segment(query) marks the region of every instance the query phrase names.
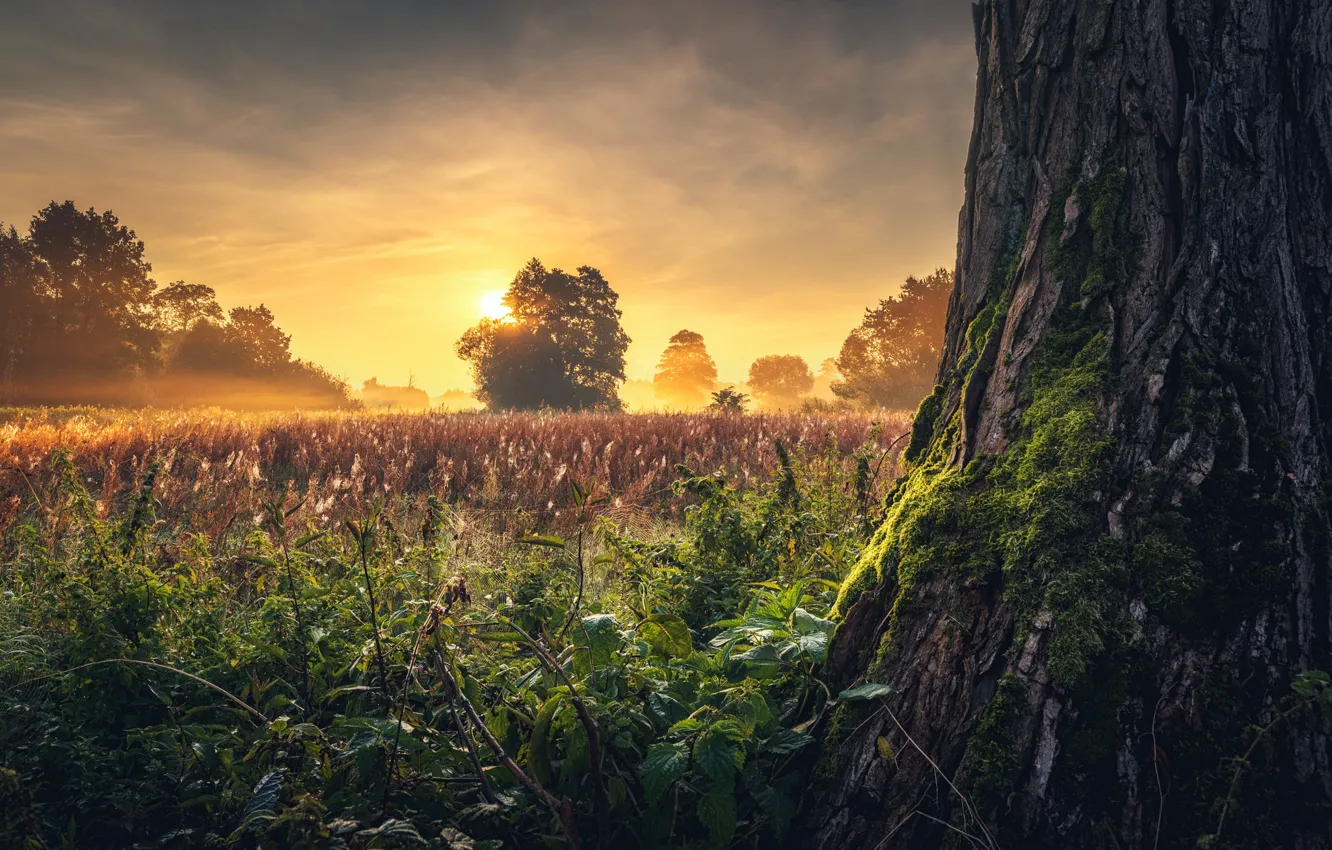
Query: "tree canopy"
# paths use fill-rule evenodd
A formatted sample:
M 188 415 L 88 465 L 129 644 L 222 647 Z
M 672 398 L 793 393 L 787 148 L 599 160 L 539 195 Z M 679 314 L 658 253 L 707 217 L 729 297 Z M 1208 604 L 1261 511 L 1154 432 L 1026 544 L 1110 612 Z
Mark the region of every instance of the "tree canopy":
M 925 278 L 908 277 L 897 296 L 881 300 L 877 308 L 867 309 L 861 325 L 852 331 L 844 343 L 836 363 L 842 379 L 833 382 L 832 389 L 838 396 L 867 405 L 913 409 L 933 388 L 938 367 L 949 299 L 954 285 L 954 272 L 941 268 Z
M 225 315 L 211 286 L 178 281 L 160 289 L 152 278 L 143 242 L 110 211 L 82 210 L 69 201 L 49 204 L 33 217 L 26 237 L 11 226 L 0 231 L 0 398 L 11 403 L 66 404 L 224 404 L 228 406 L 340 406 L 348 403 L 346 385 L 315 365 L 291 359 L 289 340 L 266 307 L 236 307 Z
M 501 319 L 485 319 L 464 333 L 456 345 L 457 354 L 470 364 L 477 387 L 476 395 L 491 409 L 535 409 L 545 407 L 568 409 L 600 408 L 619 409 L 618 387 L 625 379 L 625 355 L 630 339 L 620 326 L 621 311 L 617 308 L 618 296 L 598 269 L 581 265 L 573 275 L 557 268 L 549 270 L 535 257 L 516 275 L 503 299 L 511 314 Z
M 806 395 L 814 388 L 814 378 L 805 359 L 795 355 L 767 355 L 754 361 L 749 370 L 748 383 L 756 398 L 763 406 L 779 408 L 796 406 L 802 396 Z
M 682 329 L 672 336 L 659 362 L 653 380 L 656 397 L 667 405 L 682 408 L 698 408 L 708 404 L 717 380 L 716 364 L 708 353 L 702 334 Z

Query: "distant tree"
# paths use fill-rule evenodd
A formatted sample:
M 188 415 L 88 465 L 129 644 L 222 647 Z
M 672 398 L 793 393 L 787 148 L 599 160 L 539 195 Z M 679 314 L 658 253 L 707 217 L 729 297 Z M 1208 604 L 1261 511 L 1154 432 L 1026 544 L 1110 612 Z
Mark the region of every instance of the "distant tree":
M 431 403 L 429 395 L 423 390 L 414 386 L 411 378 L 406 386 L 380 384 L 375 376 L 363 383 L 361 391 L 361 401 L 368 407 L 395 410 L 423 410 L 429 408 Z
M 38 281 L 35 261 L 28 246 L 12 226 L 6 229 L 0 224 L 0 400 L 17 400 L 17 380 L 30 344 L 34 326 L 42 314 L 42 300 L 38 292 Z
M 219 323 L 223 318 L 223 312 L 217 301 L 215 291 L 208 286 L 177 281 L 157 292 L 152 300 L 160 329 L 167 333 L 182 333 L 189 330 L 197 322 L 206 319 Z
M 832 384 L 833 393 L 862 404 L 913 409 L 933 388 L 938 367 L 948 303 L 954 284 L 953 272 L 940 268 L 933 274 L 921 279 L 909 276 L 898 295 L 881 301 L 877 308 L 867 310 L 860 326 L 853 330 L 844 343 L 836 363 L 842 379 Z
M 574 409 L 595 407 L 620 408 L 617 388 L 625 378 L 625 354 L 630 340 L 619 324 L 618 296 L 598 270 L 584 265 L 573 275 L 558 269 L 548 270 L 535 258 L 517 274 L 503 299 L 511 314 L 503 319 L 485 319 L 465 333 L 456 345 L 459 356 L 470 363 L 477 387 L 476 395 L 491 409 L 533 409 L 543 407 Z
M 728 386 L 711 394 L 712 402 L 709 406 L 712 411 L 726 413 L 743 413 L 749 400 L 748 396 Z
M 748 383 L 757 399 L 766 407 L 795 407 L 801 398 L 813 389 L 814 379 L 805 360 L 796 355 L 768 355 L 758 359 L 750 366 Z
M 125 394 L 124 382 L 154 370 L 159 339 L 152 300 L 156 285 L 150 276 L 151 266 L 144 258 L 144 244 L 110 212 L 79 211 L 71 201 L 60 204 L 52 203 L 33 216 L 25 246 L 34 263 L 38 312 L 33 321 L 17 381 L 27 385 L 27 400 L 53 400 L 50 395 L 58 391 L 60 402 L 112 401 Z
M 840 378 L 836 358 L 830 357 L 820 361 L 818 369 L 814 375 L 814 382 L 813 395 L 823 400 L 831 401 L 837 398 L 832 389 L 832 384 Z
M 716 365 L 708 353 L 702 335 L 688 330 L 681 330 L 672 336 L 658 364 L 653 381 L 657 398 L 671 405 L 684 408 L 698 408 L 707 404 L 717 379 Z
M 229 311 L 226 329 L 229 340 L 240 350 L 244 352 L 245 359 L 255 364 L 259 371 L 271 371 L 291 360 L 289 347 L 290 335 L 284 333 L 276 326 L 274 314 L 262 304 L 257 307 L 236 307 Z
M 259 409 L 292 405 L 311 408 L 344 407 L 351 404 L 348 384 L 315 364 L 291 358 L 289 348 L 290 336 L 279 328 L 271 311 L 262 304 L 257 307 L 241 307 L 230 309 L 226 323 L 218 323 L 209 318 L 199 318 L 182 334 L 167 368 L 167 376 L 175 380 L 162 384 L 163 401 L 179 404 L 223 404 L 230 407 Z
M 48 205 L 33 217 L 26 237 L 11 228 L 0 227 L 0 399 L 13 403 L 192 404 L 237 403 L 242 406 L 343 406 L 350 403 L 347 384 L 314 364 L 290 358 L 289 337 L 279 329 L 266 306 L 235 308 L 225 318 L 211 287 L 178 281 L 158 291 L 144 254 L 144 244 L 110 212 L 82 211 L 68 201 Z

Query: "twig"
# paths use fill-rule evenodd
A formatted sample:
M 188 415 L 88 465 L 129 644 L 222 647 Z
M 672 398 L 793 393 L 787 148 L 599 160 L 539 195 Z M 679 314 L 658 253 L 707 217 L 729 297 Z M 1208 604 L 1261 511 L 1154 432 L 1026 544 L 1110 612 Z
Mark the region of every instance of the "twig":
M 1166 792 L 1162 784 L 1161 779 L 1156 730 L 1156 721 L 1161 709 L 1162 704 L 1173 689 L 1175 683 L 1171 682 L 1165 689 L 1154 706 L 1151 727 L 1152 755 L 1154 774 L 1158 790 L 1158 810 L 1156 818 L 1153 848 L 1158 848 L 1161 830 Z
M 573 683 L 557 660 L 545 646 L 541 644 L 515 623 L 508 621 L 508 625 L 524 638 L 537 654 L 540 661 L 568 686 L 571 701 L 588 738 L 592 777 L 593 778 L 598 819 L 598 829 L 601 846 L 606 846 L 609 839 L 609 804 L 603 770 L 604 757 L 597 725 Z
M 938 776 L 943 780 L 962 803 L 964 813 L 968 814 L 974 818 L 984 838 L 984 846 L 988 848 L 997 848 L 997 844 L 981 818 L 968 799 L 953 783 L 937 764 L 918 744 L 897 718 L 890 708 L 884 702 L 883 706 L 885 711 L 915 750 L 928 762 Z
M 472 723 L 499 760 L 512 775 L 551 810 L 560 821 L 570 845 L 576 850 L 580 847 L 571 802 L 566 798 L 556 798 L 516 764 L 481 719 L 445 664 L 441 655 L 437 651 L 432 653 L 437 670 L 450 695 L 454 695 L 462 705 Z
M 372 522 L 368 521 L 359 527 L 348 519 L 347 525 L 356 535 L 368 595 L 370 616 L 378 670 L 380 675 L 381 689 L 386 698 L 388 694 L 388 682 L 379 629 L 373 585 L 368 565 L 369 537 L 372 533 Z
M 1274 728 L 1292 714 L 1316 701 L 1311 698 L 1297 703 L 1278 715 L 1269 723 L 1257 731 L 1253 741 L 1241 757 L 1235 759 L 1236 765 L 1219 817 L 1216 832 L 1210 836 L 1215 846 L 1219 846 L 1220 837 L 1231 805 L 1237 792 L 1240 778 L 1244 769 L 1249 763 L 1249 759 L 1258 746 Z

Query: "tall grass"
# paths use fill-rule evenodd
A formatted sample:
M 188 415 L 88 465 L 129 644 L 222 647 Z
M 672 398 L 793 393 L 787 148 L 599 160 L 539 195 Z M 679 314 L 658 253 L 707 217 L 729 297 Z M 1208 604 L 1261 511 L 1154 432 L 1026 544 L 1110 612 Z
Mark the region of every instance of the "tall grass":
M 570 512 L 570 478 L 608 500 L 604 510 L 630 521 L 636 516 L 666 518 L 681 507 L 666 497 L 679 464 L 701 473 L 721 472 L 744 488 L 777 466 L 777 441 L 798 453 L 840 457 L 839 475 L 850 475 L 855 453 L 869 442 L 886 452 L 910 424 L 906 412 L 877 416 L 841 413 L 801 413 L 740 416 L 701 414 L 630 414 L 480 413 L 424 414 L 329 413 L 241 414 L 219 411 L 117 411 L 83 408 L 0 411 L 0 534 L 37 493 L 55 450 L 71 451 L 81 483 L 95 495 L 97 511 L 105 518 L 124 506 L 150 468 L 156 469 L 157 517 L 178 532 L 199 531 L 218 541 L 234 528 L 256 525 L 265 498 L 287 486 L 302 498 L 295 518 L 324 523 L 361 515 L 377 498 L 420 499 L 433 494 L 458 511 L 513 516 L 520 525 L 560 525 Z M 891 456 L 879 472 L 883 481 L 893 473 Z

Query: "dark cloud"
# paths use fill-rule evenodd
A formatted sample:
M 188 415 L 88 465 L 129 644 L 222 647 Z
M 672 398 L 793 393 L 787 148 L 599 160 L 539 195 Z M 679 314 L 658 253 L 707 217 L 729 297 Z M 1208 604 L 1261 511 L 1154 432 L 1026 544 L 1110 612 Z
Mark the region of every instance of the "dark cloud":
M 20 221 L 51 197 L 114 209 L 147 240 L 161 278 L 186 276 L 215 286 L 226 300 L 267 301 L 296 335 L 296 349 L 354 377 L 419 375 L 435 389 L 464 381 L 450 343 L 475 317 L 475 300 L 535 253 L 555 265 L 598 264 L 620 290 L 631 336 L 631 372 L 646 375 L 671 332 L 686 324 L 707 335 L 725 375 L 740 375 L 754 355 L 790 350 L 816 360 L 833 352 L 864 306 L 893 291 L 903 275 L 951 262 L 975 74 L 967 0 L 872 2 L 451 2 L 54 0 L 17 5 L 0 22 L 0 219 Z

